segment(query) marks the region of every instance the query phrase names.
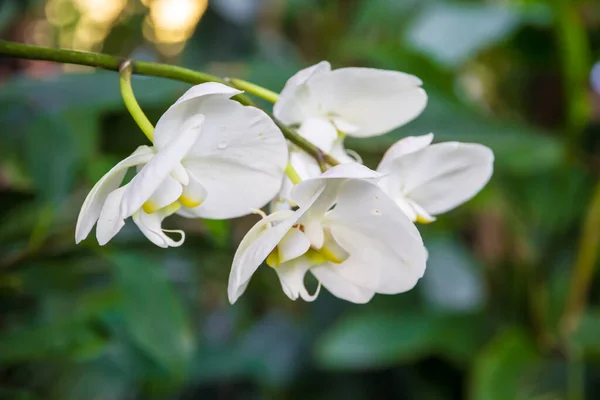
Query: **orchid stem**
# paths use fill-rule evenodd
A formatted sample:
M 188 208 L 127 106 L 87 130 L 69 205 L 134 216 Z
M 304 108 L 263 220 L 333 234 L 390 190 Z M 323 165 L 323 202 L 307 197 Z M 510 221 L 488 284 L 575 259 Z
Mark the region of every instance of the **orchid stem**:
M 25 59 L 47 61 L 89 66 L 105 70 L 118 71 L 121 64 L 127 60 L 105 54 L 84 52 L 71 50 L 47 48 L 0 40 L 0 56 L 5 56 Z M 130 60 L 132 74 L 161 77 L 192 84 L 199 84 L 209 82 L 215 82 L 227 84 L 224 80 L 212 75 L 176 66 L 144 61 L 136 61 Z M 285 138 L 317 160 L 321 153 L 323 160 L 331 166 L 340 164 L 335 158 L 323 152 L 292 129 L 276 119 L 271 114 L 270 116 L 281 130 Z M 244 105 L 254 105 L 251 99 L 241 94 L 231 98 Z
M 267 101 L 273 103 L 278 102 L 279 94 L 270 90 L 250 82 L 245 81 L 240 79 L 230 78 L 226 78 L 225 81 L 234 87 L 254 95 Z
M 135 97 L 131 84 L 132 68 L 132 63 L 128 60 L 121 64 L 119 69 L 120 79 L 119 78 L 121 94 L 126 107 L 135 121 L 146 136 L 152 143 L 153 141 L 154 127 L 141 108 Z
M 332 166 L 340 165 L 340 162 L 330 155 L 324 152 L 299 134 L 293 129 L 289 127 L 280 121 L 273 115 L 269 114 L 271 118 L 281 130 L 284 136 L 298 147 L 303 150 L 316 160 L 321 166 L 324 162 Z
M 297 184 L 303 181 L 295 169 L 290 162 L 288 162 L 285 169 L 285 172 L 287 176 L 295 186 Z

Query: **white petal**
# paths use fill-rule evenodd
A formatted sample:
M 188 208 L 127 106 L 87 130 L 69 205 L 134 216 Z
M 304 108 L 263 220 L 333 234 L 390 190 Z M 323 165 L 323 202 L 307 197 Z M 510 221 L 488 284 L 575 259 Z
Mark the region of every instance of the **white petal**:
M 96 236 L 99 244 L 102 246 L 109 242 L 120 230 L 125 225 L 124 218 L 121 217 L 120 212 L 120 208 L 124 194 L 127 189 L 128 185 L 125 185 L 110 193 L 103 205 L 96 227 Z
M 188 185 L 189 181 L 189 177 L 186 170 L 185 169 L 181 164 L 180 162 L 171 172 L 171 176 L 178 182 L 183 185 Z
M 251 277 L 261 264 L 274 249 L 287 232 L 296 222 L 299 217 L 295 212 L 289 210 L 274 213 L 261 220 L 251 228 L 242 240 L 235 253 L 229 278 L 228 289 L 228 298 L 232 305 L 243 293 Z
M 434 136 L 431 132 L 430 134 L 419 136 L 412 136 L 401 139 L 389 148 L 384 155 L 377 169 L 380 172 L 385 172 L 389 171 L 394 160 L 404 155 L 423 149 L 431 144 Z
M 128 190 L 125 192 L 121 208 L 121 214 L 122 218 L 126 218 L 130 216 L 140 208 L 160 186 L 163 182 L 179 164 L 183 158 L 190 150 L 198 138 L 205 118 L 201 115 L 197 115 L 189 118 L 181 128 L 182 129 L 176 137 L 162 148 L 158 152 L 140 171 L 132 180 L 128 185 Z
M 199 217 L 215 219 L 233 218 L 248 214 L 252 208 L 261 208 L 271 200 L 279 190 L 288 158 L 288 147 L 284 137 L 270 118 L 262 111 L 253 107 L 245 107 L 231 100 L 216 99 L 206 104 L 206 119 L 202 128 L 202 133 L 191 152 L 184 159 L 183 164 L 199 181 L 207 191 L 206 199 L 200 206 L 192 210 L 193 214 Z
M 280 241 L 278 246 L 279 262 L 282 264 L 302 256 L 310 248 L 310 243 L 305 234 L 298 229 L 290 229 Z
M 154 134 L 154 146 L 160 149 L 176 137 L 181 130 L 182 125 L 191 117 L 200 114 L 204 114 L 204 104 L 216 98 L 227 99 L 243 92 L 228 86 L 213 82 L 209 82 L 194 86 L 181 96 L 161 117 L 157 123 Z
M 489 180 L 492 174 L 494 157 L 492 151 L 485 146 L 477 144 L 449 142 L 432 145 L 420 151 L 409 154 L 398 159 L 394 164 L 390 177 L 400 181 L 405 196 L 419 205 L 430 214 L 435 215 L 448 211 L 467 201 L 479 192 Z
M 274 105 L 273 111 L 275 116 L 287 125 L 297 124 L 301 123 L 311 117 L 319 115 L 319 106 L 318 99 L 312 97 L 307 82 L 310 78 L 329 72 L 331 69 L 330 63 L 324 61 L 300 71 L 290 78 L 282 90 L 278 100 Z
M 316 160 L 305 152 L 301 151 L 290 151 L 290 157 L 289 161 L 296 171 L 302 180 L 317 177 L 321 174 L 321 170 Z M 271 203 L 271 207 L 272 211 L 287 209 L 291 209 L 291 191 L 294 185 L 288 177 L 284 175 L 281 187 L 277 196 Z
M 75 233 L 76 243 L 78 243 L 87 237 L 89 233 L 98 219 L 103 205 L 110 193 L 119 187 L 126 173 L 128 168 L 147 163 L 154 155 L 152 148 L 145 146 L 140 146 L 128 157 L 116 165 L 96 183 L 86 198 L 80 212 L 77 223 Z
M 187 208 L 193 208 L 197 207 L 203 203 L 207 196 L 208 192 L 206 188 L 202 185 L 197 177 L 190 172 L 188 175 L 190 177 L 188 185 L 183 187 L 183 192 L 179 200 L 182 205 Z
M 153 213 L 175 202 L 182 194 L 182 187 L 180 183 L 176 181 L 173 177 L 167 176 L 160 185 L 150 197 L 142 206 L 145 212 L 149 214 Z
M 342 119 L 347 123 L 357 127 L 357 131 L 347 134 L 357 137 L 368 137 L 382 134 L 409 122 L 418 116 L 426 106 L 427 96 L 421 87 L 421 81 L 416 77 L 405 73 L 367 68 L 343 68 L 312 77 L 307 83 L 308 89 L 312 98 L 318 99 L 323 115 L 329 115 Z
M 314 117 L 303 121 L 298 130 L 299 134 L 321 150 L 327 153 L 331 151 L 332 147 L 338 136 L 337 128 L 327 119 L 320 117 Z
M 288 210 L 276 212 L 264 218 L 251 228 L 242 240 L 235 254 L 229 278 L 228 291 L 228 295 L 229 301 L 233 304 L 243 293 L 246 288 L 251 277 L 257 269 L 273 250 L 289 230 L 304 214 L 310 207 L 321 193 L 321 191 L 317 191 L 311 200 L 304 206 L 295 211 Z
M 349 155 L 347 151 L 344 147 L 343 140 L 338 139 L 333 145 L 331 151 L 328 153 L 338 161 L 343 164 L 349 163 L 356 162 L 360 164 L 357 160 Z
M 177 207 L 169 207 L 150 214 L 148 214 L 141 210 L 133 214 L 132 218 L 142 233 L 153 243 L 162 248 L 177 247 L 183 244 L 185 239 L 185 233 L 180 230 L 163 230 L 161 225 L 163 220 L 177 210 Z M 180 234 L 180 239 L 176 241 L 169 237 L 163 232 L 170 232 Z
M 282 264 L 277 268 L 275 268 L 284 292 L 291 300 L 295 300 L 299 297 L 308 302 L 314 301 L 318 296 L 320 289 L 320 283 L 313 295 L 309 294 L 304 284 L 304 278 L 306 273 L 311 266 L 310 261 L 305 257 L 301 257 L 301 258 Z
M 290 162 L 300 177 L 304 180 L 311 178 L 315 178 L 321 175 L 321 170 L 316 160 L 310 155 L 303 151 L 290 151 Z
M 379 293 L 393 294 L 410 290 L 424 273 L 427 255 L 418 230 L 397 206 L 382 190 L 372 183 L 360 180 L 349 180 L 340 187 L 337 205 L 326 217 L 333 236 L 342 248 L 350 253 L 350 257 L 336 268 L 337 272 L 347 280 L 355 284 Z
M 337 194 L 337 186 L 345 180 L 349 178 L 366 179 L 375 181 L 381 178 L 383 175 L 363 165 L 356 163 L 339 164 L 331 168 L 316 178 L 308 179 L 294 186 L 291 192 L 290 197 L 294 203 L 301 205 L 307 203 L 312 197 L 316 191 L 321 190 L 327 185 L 326 191 L 319 199 L 318 204 L 313 206 L 311 213 L 323 213 L 329 209 L 335 202 Z
M 312 247 L 316 249 L 320 249 L 323 245 L 325 238 L 324 230 L 321 225 L 321 221 L 324 214 L 328 209 L 323 210 L 309 210 L 306 215 L 307 219 L 302 221 L 307 239 Z M 311 218 L 313 213 L 317 218 Z
M 344 178 L 369 179 L 377 179 L 382 177 L 382 174 L 372 170 L 364 165 L 357 163 L 348 163 L 344 164 L 341 164 L 333 167 L 328 170 L 319 177 L 319 179 Z
M 371 300 L 375 293 L 374 291 L 360 286 L 347 280 L 336 272 L 339 266 L 328 263 L 311 268 L 311 272 L 326 289 L 336 297 L 358 304 L 364 304 Z
M 334 118 L 331 118 L 332 123 L 334 124 L 337 130 L 345 134 L 352 134 L 359 131 L 360 129 L 361 128 L 348 122 L 340 118 L 332 117 Z

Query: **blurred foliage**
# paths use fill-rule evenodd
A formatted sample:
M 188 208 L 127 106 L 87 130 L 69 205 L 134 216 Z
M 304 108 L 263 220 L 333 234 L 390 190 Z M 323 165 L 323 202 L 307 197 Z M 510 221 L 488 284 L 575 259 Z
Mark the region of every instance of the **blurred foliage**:
M 593 398 L 600 390 L 600 290 L 594 278 L 587 308 L 576 331 L 566 338 L 561 320 L 592 189 L 598 178 L 600 105 L 599 76 L 590 76 L 592 62 L 600 60 L 600 5 L 595 1 L 531 0 L 478 1 L 440 0 L 213 0 L 179 42 L 147 31 L 149 9 L 137 1 L 0 0 L 0 33 L 4 38 L 168 62 L 225 76 L 242 77 L 277 91 L 296 70 L 326 58 L 335 66 L 358 65 L 400 70 L 420 76 L 429 95 L 428 109 L 413 122 L 385 136 L 348 142 L 373 167 L 390 144 L 402 137 L 434 132 L 437 141 L 474 141 L 490 146 L 496 155 L 496 173 L 487 188 L 472 201 L 421 229 L 430 254 L 426 275 L 412 292 L 395 296 L 379 296 L 364 307 L 345 303 L 325 293 L 314 303 L 291 302 L 283 294 L 272 270 L 260 269 L 240 303 L 230 307 L 226 294 L 227 275 L 236 245 L 252 223 L 253 216 L 229 222 L 171 219 L 166 224 L 185 228 L 189 238 L 181 249 L 156 249 L 130 224 L 104 249 L 92 238 L 75 247 L 73 235 L 77 214 L 88 189 L 106 170 L 145 141 L 123 106 L 115 74 L 41 63 L 0 58 L 0 399 L 103 399 L 374 398 L 503 400 L 512 399 L 552 400 Z M 136 76 L 133 89 L 153 122 L 187 88 L 186 84 Z M 91 42 L 76 40 L 83 26 L 103 33 Z M 107 4 L 123 6 L 116 16 L 107 15 Z

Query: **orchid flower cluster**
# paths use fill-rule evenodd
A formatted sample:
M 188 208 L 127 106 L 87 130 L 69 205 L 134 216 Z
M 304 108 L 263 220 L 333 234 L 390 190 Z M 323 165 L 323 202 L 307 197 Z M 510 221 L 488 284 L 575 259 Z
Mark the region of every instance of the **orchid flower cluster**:
M 185 232 L 163 229 L 162 221 L 173 213 L 188 218 L 230 219 L 256 212 L 263 217 L 244 237 L 235 253 L 229 279 L 228 296 L 232 304 L 243 294 L 253 274 L 264 262 L 276 272 L 284 292 L 291 299 L 315 300 L 322 286 L 336 297 L 355 303 L 366 303 L 376 294 L 395 294 L 411 290 L 426 271 L 427 251 L 415 223 L 431 223 L 439 215 L 469 200 L 483 188 L 492 175 L 494 155 L 490 149 L 480 144 L 452 142 L 432 144 L 433 134 L 405 138 L 390 146 L 375 171 L 363 165 L 358 154 L 344 148 L 344 137 L 366 138 L 385 134 L 413 120 L 424 110 L 428 99 L 418 78 L 401 72 L 364 68 L 344 68 L 333 70 L 327 61 L 297 72 L 289 79 L 273 106 L 274 117 L 340 163 L 328 167 L 293 143 L 288 143 L 274 121 L 258 108 L 242 105 L 231 98 L 242 91 L 220 83 L 205 83 L 192 87 L 168 109 L 158 122 L 153 133 L 153 146 L 141 146 L 110 170 L 93 188 L 84 202 L 76 226 L 76 242 L 86 239 L 95 224 L 99 245 L 107 244 L 122 228 L 129 216 L 151 242 L 163 248 L 180 246 L 185 240 Z M 304 282 L 308 271 L 317 279 L 317 287 L 311 295 Z M 128 169 L 135 167 L 137 173 L 127 184 L 122 184 Z

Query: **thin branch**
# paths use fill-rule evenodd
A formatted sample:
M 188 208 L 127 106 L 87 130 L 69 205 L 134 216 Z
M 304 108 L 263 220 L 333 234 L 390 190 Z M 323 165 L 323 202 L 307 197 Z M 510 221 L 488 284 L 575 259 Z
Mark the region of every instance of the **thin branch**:
M 0 55 L 33 60 L 42 60 L 63 63 L 82 65 L 118 72 L 120 66 L 126 59 L 105 54 L 84 52 L 61 49 L 53 49 L 0 40 Z M 209 74 L 171 65 L 142 61 L 131 61 L 133 74 L 149 76 L 161 77 L 194 84 L 209 82 L 215 82 L 227 84 L 223 79 Z M 325 153 L 274 117 L 269 114 L 287 139 L 319 161 L 323 160 L 332 166 L 340 164 L 335 158 Z M 244 95 L 238 95 L 232 98 L 244 105 L 254 105 L 251 99 Z

